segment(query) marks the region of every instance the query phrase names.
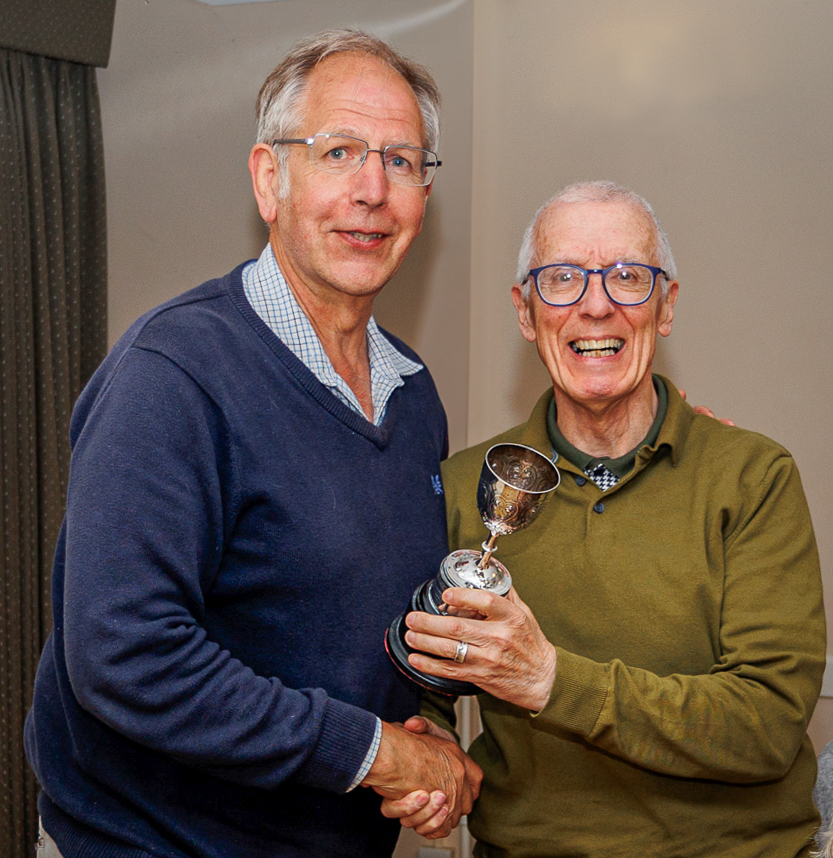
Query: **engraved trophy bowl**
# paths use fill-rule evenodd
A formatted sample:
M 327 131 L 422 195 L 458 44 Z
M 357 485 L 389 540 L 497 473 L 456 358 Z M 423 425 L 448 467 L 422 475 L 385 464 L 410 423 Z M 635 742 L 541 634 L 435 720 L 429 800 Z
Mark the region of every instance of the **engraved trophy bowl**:
M 490 537 L 482 543 L 482 552 L 466 549 L 455 550 L 443 559 L 437 576 L 425 582 L 414 591 L 407 611 L 398 616 L 387 629 L 385 647 L 392 661 L 409 678 L 426 689 L 450 695 L 464 696 L 478 693 L 481 689 L 471 683 L 426 674 L 409 665 L 408 655 L 414 651 L 405 642 L 405 617 L 408 612 L 421 611 L 437 615 L 447 615 L 447 606 L 443 603 L 442 595 L 449 586 L 488 590 L 503 597 L 512 586 L 511 576 L 505 566 L 494 557 L 498 536 L 511 534 L 531 524 L 560 482 L 560 473 L 552 461 L 535 449 L 519 444 L 504 443 L 493 446 L 487 451 L 481 471 L 477 492 L 477 505 Z

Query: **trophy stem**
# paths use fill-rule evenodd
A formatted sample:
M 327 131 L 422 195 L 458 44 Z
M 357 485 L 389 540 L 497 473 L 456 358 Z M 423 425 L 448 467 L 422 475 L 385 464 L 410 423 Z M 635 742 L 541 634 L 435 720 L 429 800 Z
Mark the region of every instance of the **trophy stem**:
M 491 537 L 482 544 L 482 553 L 469 549 L 457 549 L 443 559 L 438 576 L 423 583 L 412 595 L 408 610 L 446 616 L 449 610 L 442 597 L 449 586 L 483 590 L 497 596 L 504 596 L 511 590 L 511 578 L 505 566 L 493 556 L 498 536 L 510 534 L 530 524 L 538 514 L 545 500 L 560 483 L 560 475 L 552 460 L 532 448 L 516 444 L 498 444 L 488 450 L 482 467 L 477 493 L 477 507 Z M 392 622 L 386 632 L 385 647 L 393 663 L 409 679 L 427 689 L 450 695 L 473 695 L 481 690 L 472 683 L 421 672 L 410 664 L 409 657 L 415 651 L 406 643 L 407 627 L 404 612 Z
M 497 533 L 492 533 L 488 541 L 483 543 L 482 546 L 484 552 L 477 564 L 478 569 L 484 570 L 487 568 L 492 555 L 496 550 L 496 544 L 499 534 Z

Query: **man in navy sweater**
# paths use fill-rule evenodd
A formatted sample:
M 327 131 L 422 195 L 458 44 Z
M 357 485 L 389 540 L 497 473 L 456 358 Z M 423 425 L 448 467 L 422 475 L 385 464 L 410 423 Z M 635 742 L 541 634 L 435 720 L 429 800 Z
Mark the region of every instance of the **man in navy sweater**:
M 418 711 L 418 691 L 389 663 L 382 644 L 387 623 L 420 582 L 433 575 L 446 550 L 445 509 L 438 469 L 447 447 L 445 417 L 430 375 L 410 348 L 375 326 L 372 301 L 397 269 L 419 231 L 437 165 L 438 93 L 430 74 L 364 33 L 326 32 L 297 46 L 266 80 L 258 99 L 259 132 L 249 162 L 258 209 L 271 232 L 262 257 L 174 299 L 138 320 L 115 347 L 79 398 L 71 427 L 73 454 L 66 516 L 59 539 L 53 573 L 54 630 L 44 650 L 26 730 L 26 750 L 41 784 L 42 854 L 72 858 L 277 858 L 281 856 L 387 856 L 394 848 L 399 822 L 382 817 L 380 802 L 409 795 L 416 808 L 412 823 L 425 836 L 444 836 L 479 794 L 480 770 L 453 742 L 396 725 Z M 404 496 L 413 515 L 398 515 Z

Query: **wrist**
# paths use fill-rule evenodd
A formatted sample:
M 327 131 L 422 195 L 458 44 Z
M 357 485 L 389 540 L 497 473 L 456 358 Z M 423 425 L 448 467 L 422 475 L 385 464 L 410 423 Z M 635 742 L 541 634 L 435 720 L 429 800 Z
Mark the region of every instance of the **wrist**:
M 390 723 L 381 721 L 381 732 L 375 757 L 361 784 L 368 787 L 384 785 L 389 782 L 395 763 L 395 754 L 391 746 L 395 741 L 393 737 L 395 733 L 395 727 Z
M 377 756 L 381 740 L 382 730 L 382 721 L 377 716 L 376 721 L 376 727 L 373 739 L 362 763 L 347 790 L 348 793 L 364 782 Z
M 557 654 L 555 647 L 548 643 L 548 657 L 544 659 L 542 674 L 536 686 L 535 693 L 529 710 L 536 714 L 545 708 L 551 697 L 556 674 Z

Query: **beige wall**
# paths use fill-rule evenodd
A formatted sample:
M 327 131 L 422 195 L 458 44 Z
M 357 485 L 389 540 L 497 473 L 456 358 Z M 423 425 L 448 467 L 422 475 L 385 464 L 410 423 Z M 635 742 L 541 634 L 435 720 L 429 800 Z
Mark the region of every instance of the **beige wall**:
M 445 97 L 442 167 L 423 234 L 405 266 L 377 303 L 379 321 L 414 345 L 432 369 L 449 413 L 454 450 L 523 419 L 547 381 L 532 349 L 520 339 L 509 298 L 518 244 L 527 220 L 550 193 L 576 179 L 611 178 L 634 188 L 650 199 L 670 236 L 680 271 L 681 290 L 673 336 L 660 347 L 659 368 L 688 390 L 691 399 L 779 440 L 792 451 L 800 465 L 815 521 L 828 593 L 833 591 L 833 495 L 826 453 L 833 445 L 830 397 L 833 366 L 827 341 L 832 314 L 826 237 L 833 226 L 831 72 L 833 5 L 826 0 L 467 0 L 404 2 L 397 0 L 290 0 L 213 8 L 190 0 L 118 0 L 112 62 L 100 75 L 108 180 L 111 281 L 111 333 L 114 340 L 141 311 L 257 253 L 266 239 L 252 200 L 245 164 L 253 135 L 252 101 L 263 77 L 295 38 L 326 26 L 353 25 L 373 31 L 434 70 Z M 818 748 L 833 737 L 833 701 L 823 699 L 810 730 Z M 417 841 L 407 838 L 397 854 L 414 855 Z

